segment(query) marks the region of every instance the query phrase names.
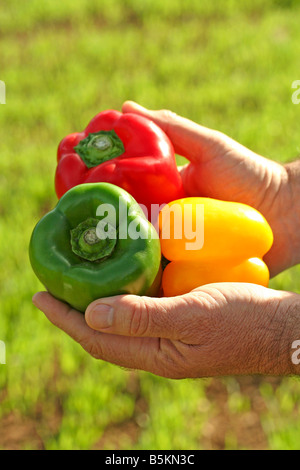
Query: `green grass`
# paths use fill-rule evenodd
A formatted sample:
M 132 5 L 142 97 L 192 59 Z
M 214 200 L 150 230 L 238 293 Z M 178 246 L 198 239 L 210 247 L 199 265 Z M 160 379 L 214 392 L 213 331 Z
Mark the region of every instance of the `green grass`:
M 28 243 L 34 225 L 56 202 L 53 182 L 58 141 L 67 134 L 83 128 L 94 114 L 108 108 L 120 109 L 124 100 L 131 99 L 153 109 L 167 108 L 207 126 L 221 130 L 253 150 L 277 161 L 285 162 L 296 158 L 300 151 L 298 122 L 300 107 L 292 104 L 292 81 L 299 79 L 300 34 L 299 29 L 300 2 L 289 0 L 229 0 L 225 2 L 189 0 L 103 0 L 25 1 L 11 0 L 0 5 L 0 80 L 5 81 L 7 90 L 6 105 L 0 106 L 0 315 L 0 339 L 6 342 L 7 365 L 0 365 L 0 448 L 7 448 L 1 426 L 10 415 L 12 421 L 23 426 L 33 422 L 39 441 L 29 433 L 13 442 L 12 425 L 6 429 L 15 446 L 20 448 L 75 449 L 106 448 L 147 449 L 250 448 L 255 444 L 226 423 L 241 423 L 251 412 L 258 415 L 265 438 L 264 448 L 299 449 L 299 403 L 300 383 L 294 379 L 285 379 L 274 384 L 263 378 L 257 381 L 256 390 L 263 405 L 259 410 L 243 388 L 243 381 L 237 379 L 182 381 L 165 380 L 145 373 L 132 373 L 92 359 L 74 342 L 54 327 L 31 304 L 31 296 L 42 287 L 33 274 L 28 261 Z M 298 266 L 271 280 L 271 287 L 300 292 Z M 223 437 L 219 439 L 214 430 L 218 423 L 224 427 Z M 221 396 L 211 390 L 222 390 Z

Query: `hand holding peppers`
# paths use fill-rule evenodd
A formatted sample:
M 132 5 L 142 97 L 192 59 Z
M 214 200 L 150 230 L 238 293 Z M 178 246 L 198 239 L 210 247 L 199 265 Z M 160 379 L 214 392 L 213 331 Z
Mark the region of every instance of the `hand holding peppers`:
M 58 164 L 56 174 L 56 188 L 59 196 L 67 191 L 55 210 L 40 222 L 34 232 L 31 245 L 31 261 L 38 275 L 52 293 L 80 310 L 84 310 L 92 298 L 110 295 L 122 292 L 119 276 L 125 274 L 113 263 L 116 278 L 108 276 L 104 268 L 107 263 L 101 262 L 102 288 L 92 290 L 93 283 L 101 284 L 98 271 L 99 263 L 109 257 L 115 258 L 116 239 L 99 240 L 95 235 L 99 221 L 92 214 L 95 209 L 95 191 L 100 193 L 111 185 L 94 186 L 91 182 L 106 179 L 105 175 L 138 196 L 139 203 L 146 203 L 150 216 L 153 205 L 168 201 L 173 196 L 183 194 L 183 188 L 176 167 L 173 148 L 166 134 L 152 122 L 140 116 L 110 110 L 97 114 L 82 133 L 71 134 L 62 140 L 58 149 Z M 188 218 L 193 226 L 196 217 L 194 207 L 200 201 L 205 207 L 205 217 L 203 221 L 205 228 L 205 245 L 189 252 L 183 248 L 187 241 L 186 235 L 182 233 L 179 241 L 170 230 L 170 218 L 167 223 L 170 237 L 166 240 L 161 236 L 162 254 L 170 262 L 164 271 L 162 285 L 164 296 L 174 296 L 188 292 L 198 286 L 214 282 L 227 281 L 251 282 L 264 285 L 268 285 L 269 271 L 262 258 L 271 247 L 273 240 L 272 232 L 265 219 L 253 209 L 245 205 L 231 202 L 224 202 L 206 198 L 189 198 L 171 202 L 161 211 L 160 232 L 164 232 L 165 224 L 161 220 L 165 213 L 179 204 L 182 214 L 187 206 L 193 207 L 180 223 L 185 229 Z M 63 257 L 54 255 L 59 282 L 51 282 L 51 272 L 54 268 L 45 254 L 47 250 L 43 243 L 43 230 L 49 230 L 49 239 L 63 240 L 66 253 L 71 248 L 72 256 L 66 260 L 70 265 L 74 262 L 79 275 L 77 286 L 75 279 L 70 283 L 65 264 L 57 262 Z M 73 204 L 77 209 L 72 209 L 73 219 L 81 221 L 66 234 L 64 224 L 55 223 L 55 217 Z M 91 263 L 87 272 L 97 271 L 90 277 L 79 270 L 74 255 Z M 154 271 L 158 273 L 157 264 L 154 259 Z M 142 178 L 140 172 L 140 165 L 144 166 Z M 93 291 L 92 297 L 87 296 L 89 290 Z M 84 281 L 88 289 L 84 293 Z M 83 180 L 91 184 L 83 185 Z M 51 223 L 55 231 L 49 229 Z M 125 290 L 130 291 L 128 284 Z M 156 185 L 160 177 L 160 185 Z M 137 185 L 138 179 L 142 186 Z M 74 189 L 78 184 L 81 188 Z
M 219 376 L 243 374 L 261 374 L 284 375 L 299 373 L 291 361 L 290 354 L 292 339 L 300 337 L 300 302 L 298 294 L 276 291 L 252 284 L 219 283 L 199 288 L 191 293 L 170 298 L 153 298 L 130 295 L 102 298 L 91 303 L 84 316 L 46 293 L 39 293 L 34 298 L 35 305 L 43 311 L 51 322 L 63 330 L 82 345 L 92 356 L 129 368 L 143 369 L 162 376 L 176 378 Z M 286 171 L 279 165 L 257 156 L 221 134 L 164 111 L 151 112 L 131 103 L 125 103 L 123 111 L 137 112 L 155 120 L 169 135 L 177 153 L 187 156 L 193 162 L 183 172 L 185 187 L 189 195 L 199 196 L 201 187 L 205 196 L 228 200 L 239 200 L 259 209 L 271 223 L 275 238 L 275 242 L 267 257 L 268 263 L 274 274 L 299 262 L 300 231 L 299 226 L 299 186 L 296 178 L 286 179 Z M 300 171 L 295 171 L 299 179 Z

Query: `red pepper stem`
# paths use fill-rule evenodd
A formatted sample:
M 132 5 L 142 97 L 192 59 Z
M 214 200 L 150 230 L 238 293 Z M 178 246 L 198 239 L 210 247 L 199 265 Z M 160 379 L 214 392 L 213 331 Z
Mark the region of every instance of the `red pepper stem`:
M 125 150 L 123 143 L 114 130 L 109 131 L 101 131 L 94 133 L 90 133 L 85 139 L 81 140 L 77 146 L 73 148 L 77 152 L 88 168 L 94 167 L 104 162 L 120 156 Z

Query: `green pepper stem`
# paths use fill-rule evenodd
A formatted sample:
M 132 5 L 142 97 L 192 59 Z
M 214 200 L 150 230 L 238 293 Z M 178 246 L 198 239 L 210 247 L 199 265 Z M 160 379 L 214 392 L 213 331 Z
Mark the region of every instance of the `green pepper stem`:
M 94 167 L 104 162 L 120 156 L 125 150 L 123 143 L 114 130 L 109 131 L 101 131 L 94 133 L 90 133 L 85 139 L 81 140 L 77 146 L 73 148 L 77 152 L 88 168 Z
M 112 226 L 106 222 L 104 227 L 98 219 L 89 218 L 82 222 L 78 226 L 71 230 L 71 245 L 73 253 L 80 257 L 89 261 L 99 261 L 110 256 L 114 250 L 117 241 L 116 232 Z M 108 226 L 106 232 L 104 228 L 106 225 Z

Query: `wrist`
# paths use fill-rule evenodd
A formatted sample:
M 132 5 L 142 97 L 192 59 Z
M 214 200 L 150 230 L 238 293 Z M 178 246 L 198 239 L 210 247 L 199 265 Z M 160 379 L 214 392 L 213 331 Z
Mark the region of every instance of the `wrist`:
M 295 162 L 288 164 L 284 166 L 287 176 L 286 186 L 287 186 L 286 190 L 287 194 L 286 210 L 288 221 L 288 232 L 290 235 L 291 252 L 292 252 L 291 266 L 295 265 L 300 263 L 300 160 Z M 287 241 L 288 244 L 288 238 Z
M 284 333 L 282 337 L 282 343 L 280 348 L 284 357 L 285 354 L 288 373 L 287 375 L 300 375 L 300 295 L 296 294 L 289 294 L 290 298 L 288 302 L 288 306 L 285 308 L 285 312 L 282 313 L 286 315 L 286 324 Z
M 283 376 L 287 376 L 300 375 L 300 295 L 287 292 L 280 292 L 281 298 L 275 311 L 269 313 L 272 318 L 269 327 L 269 334 L 266 336 L 268 344 L 263 348 L 266 353 L 265 359 L 261 361 L 261 372 L 266 375 Z
M 265 257 L 265 261 L 269 268 L 272 277 L 293 266 L 300 263 L 300 161 L 283 166 L 275 163 L 271 180 L 272 181 L 268 195 L 264 201 L 264 205 L 261 209 L 262 213 L 266 215 L 267 219 L 270 224 L 274 234 L 274 242 L 270 251 Z

